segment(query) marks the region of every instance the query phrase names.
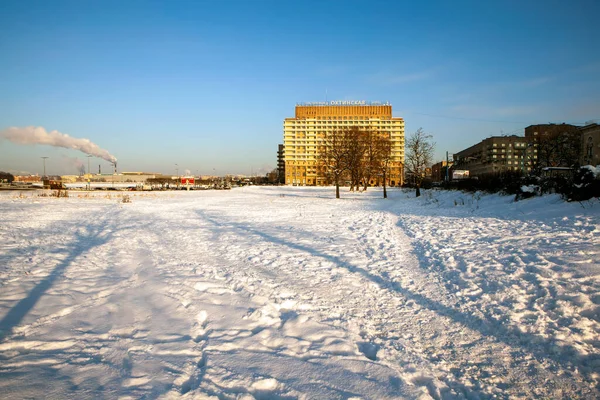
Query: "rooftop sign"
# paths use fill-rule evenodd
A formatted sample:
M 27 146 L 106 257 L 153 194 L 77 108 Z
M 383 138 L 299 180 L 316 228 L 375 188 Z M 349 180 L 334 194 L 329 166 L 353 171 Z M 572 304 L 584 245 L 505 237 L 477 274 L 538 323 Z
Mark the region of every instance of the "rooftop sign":
M 391 106 L 390 102 L 386 102 L 372 101 L 373 102 L 362 100 L 338 100 L 336 101 L 314 102 L 310 102 L 298 103 L 295 105 L 300 106 L 383 106 Z

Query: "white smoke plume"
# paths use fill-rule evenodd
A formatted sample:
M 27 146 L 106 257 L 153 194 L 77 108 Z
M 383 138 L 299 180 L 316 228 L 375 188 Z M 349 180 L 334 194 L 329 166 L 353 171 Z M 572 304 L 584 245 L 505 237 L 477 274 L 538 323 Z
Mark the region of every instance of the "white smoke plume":
M 94 143 L 87 139 L 81 138 L 75 138 L 55 130 L 48 132 L 42 127 L 31 127 L 13 127 L 0 131 L 0 137 L 8 140 L 14 143 L 19 144 L 30 145 L 39 144 L 78 150 L 90 155 L 103 159 L 114 164 L 118 160 L 114 156 Z

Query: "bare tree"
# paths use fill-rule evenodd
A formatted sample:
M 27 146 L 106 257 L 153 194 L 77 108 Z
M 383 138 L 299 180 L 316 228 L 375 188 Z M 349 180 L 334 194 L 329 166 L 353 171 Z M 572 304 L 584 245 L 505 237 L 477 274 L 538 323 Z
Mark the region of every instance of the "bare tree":
M 339 187 L 346 178 L 350 178 L 350 190 L 360 189 L 361 184 L 366 190 L 373 176 L 382 176 L 383 180 L 384 198 L 387 198 L 387 186 L 388 174 L 392 165 L 392 144 L 389 132 L 380 132 L 368 129 L 364 130 L 357 127 L 350 127 L 327 134 L 319 148 L 319 167 L 336 187 L 336 198 L 340 198 Z
M 383 197 L 387 199 L 387 180 L 388 174 L 392 160 L 392 145 L 389 133 L 385 134 L 379 134 L 375 136 L 375 159 L 377 163 L 376 171 L 381 173 L 383 181 Z
M 574 126 L 566 124 L 553 125 L 546 131 L 541 133 L 534 143 L 534 149 L 537 149 L 537 163 L 533 167 L 539 170 L 544 167 L 572 167 L 578 164 L 581 150 L 581 132 Z
M 272 184 L 277 184 L 279 181 L 279 170 L 276 168 L 268 173 L 267 174 L 267 181 Z
M 362 173 L 362 178 L 364 191 L 366 191 L 373 175 L 377 174 L 380 169 L 380 157 L 378 145 L 378 141 L 381 135 L 380 133 L 371 129 L 367 129 L 364 133 L 363 137 L 364 139 L 364 151 Z
M 406 170 L 412 177 L 416 187 L 416 197 L 420 197 L 420 188 L 425 172 L 426 167 L 431 164 L 433 153 L 435 146 L 435 142 L 432 142 L 432 136 L 423 132 L 422 128 L 419 128 L 415 133 L 411 135 L 406 143 Z
M 360 186 L 360 182 L 363 177 L 363 173 L 365 166 L 365 161 L 364 159 L 366 147 L 366 132 L 361 130 L 359 127 L 351 127 L 346 130 L 343 133 L 346 138 L 347 146 L 347 169 L 350 176 L 350 191 L 352 191 L 356 188 L 358 190 Z
M 0 171 L 0 182 L 5 181 L 9 183 L 12 183 L 14 180 L 14 175 L 11 174 L 11 173 Z
M 341 179 L 348 168 L 348 147 L 349 149 L 347 130 L 338 130 L 327 134 L 323 141 L 322 147 L 320 150 L 319 163 L 321 167 L 332 180 L 336 188 L 336 198 L 340 198 L 340 193 L 339 188 Z

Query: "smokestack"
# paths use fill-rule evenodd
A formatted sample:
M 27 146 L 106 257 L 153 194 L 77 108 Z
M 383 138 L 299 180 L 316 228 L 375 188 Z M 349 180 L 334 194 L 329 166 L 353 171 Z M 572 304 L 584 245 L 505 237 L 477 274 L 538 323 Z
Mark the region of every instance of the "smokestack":
M 0 137 L 17 144 L 32 145 L 39 144 L 78 150 L 90 155 L 98 157 L 112 163 L 116 162 L 116 158 L 107 151 L 103 149 L 88 139 L 80 138 L 74 138 L 55 130 L 48 132 L 42 127 L 13 127 L 0 131 Z
M 114 164 L 114 173 L 116 176 L 117 172 L 117 163 L 115 159 Z
M 98 174 L 101 175 L 101 166 L 99 163 L 99 167 L 98 172 L 99 170 Z

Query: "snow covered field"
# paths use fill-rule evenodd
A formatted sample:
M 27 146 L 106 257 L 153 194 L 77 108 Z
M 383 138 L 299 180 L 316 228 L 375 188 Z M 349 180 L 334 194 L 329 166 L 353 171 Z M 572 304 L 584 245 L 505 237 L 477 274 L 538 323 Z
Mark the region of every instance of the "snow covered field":
M 73 193 L 71 198 L 43 198 L 32 192 L 0 193 L 0 394 L 3 399 L 40 398 L 217 398 L 221 399 L 478 398 L 600 398 L 600 202 L 565 203 L 553 195 L 513 203 L 512 197 L 468 195 L 455 192 L 429 192 L 415 200 L 412 192 L 394 191 L 384 201 L 379 190 L 353 194 L 345 192 L 335 201 L 333 188 L 246 188 L 224 191 L 131 193 L 132 203 L 122 204 L 118 193 Z

